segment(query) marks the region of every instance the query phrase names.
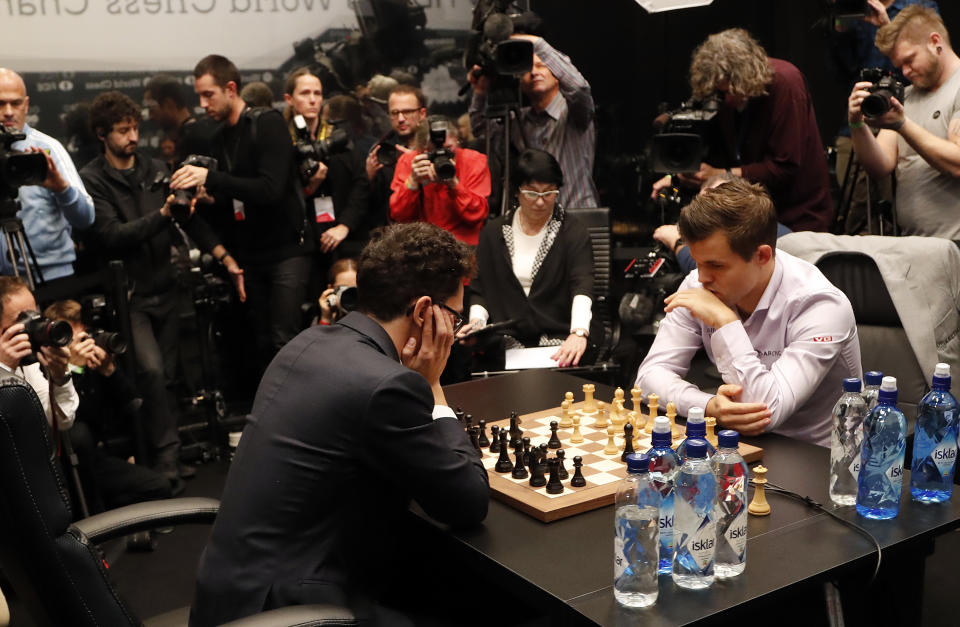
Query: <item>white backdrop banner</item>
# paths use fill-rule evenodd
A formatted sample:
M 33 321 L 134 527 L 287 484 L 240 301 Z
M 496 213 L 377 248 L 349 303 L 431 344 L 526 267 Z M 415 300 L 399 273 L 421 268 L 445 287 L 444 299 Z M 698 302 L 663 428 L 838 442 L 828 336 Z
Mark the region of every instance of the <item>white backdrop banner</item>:
M 292 55 L 291 42 L 320 35 L 329 28 L 357 28 L 352 0 L 0 0 L 0 38 L 3 47 L 0 64 L 21 72 L 122 71 L 128 70 L 191 69 L 200 58 L 213 52 L 227 56 L 240 68 L 274 68 Z M 416 0 L 426 11 L 428 26 L 433 29 L 469 29 L 472 4 L 469 0 Z

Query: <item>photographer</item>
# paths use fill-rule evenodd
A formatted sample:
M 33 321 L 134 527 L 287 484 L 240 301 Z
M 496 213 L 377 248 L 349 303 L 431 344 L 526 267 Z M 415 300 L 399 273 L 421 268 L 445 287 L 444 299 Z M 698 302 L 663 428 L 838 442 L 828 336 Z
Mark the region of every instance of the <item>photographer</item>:
M 21 316 L 24 312 L 32 312 L 38 317 L 36 300 L 26 284 L 18 277 L 0 276 L 0 368 L 25 380 L 34 390 L 39 398 L 49 423 L 56 430 L 69 430 L 73 424 L 79 403 L 79 399 L 68 370 L 69 352 L 64 346 L 36 345 Z M 51 390 L 58 409 L 56 424 L 53 418 L 54 412 L 50 402 Z
M 595 109 L 590 86 L 568 57 L 552 47 L 543 38 L 515 33 L 510 39 L 524 39 L 532 42 L 534 50 L 532 70 L 521 77 L 520 87 L 530 104 L 520 110 L 519 125 L 513 127 L 511 144 L 518 152 L 528 148 L 540 149 L 550 153 L 560 162 L 566 183 L 561 202 L 568 207 L 598 207 L 598 194 L 592 177 L 596 144 Z M 490 82 L 477 65 L 467 74 L 474 92 L 469 109 L 474 134 L 477 138 L 486 136 L 487 126 L 484 114 Z M 501 128 L 498 121 L 493 127 Z
M 960 239 L 960 221 L 956 217 L 960 188 L 960 60 L 951 47 L 948 33 L 941 19 L 933 9 L 910 5 L 902 10 L 893 21 L 878 30 L 876 45 L 913 84 L 905 90 L 905 103 L 887 93 L 880 94 L 887 111 L 875 117 L 866 117 L 862 108 L 864 100 L 871 97 L 871 82 L 857 82 L 848 100 L 848 115 L 855 152 L 871 177 L 885 176 L 897 171 L 896 201 L 898 221 L 906 234 L 933 236 L 956 240 Z M 871 128 L 882 129 L 875 137 Z
M 208 119 L 196 119 L 188 105 L 187 98 L 180 80 L 173 76 L 159 73 L 147 82 L 144 94 L 144 104 L 147 109 L 150 121 L 156 123 L 167 136 L 174 138 L 176 145 L 176 163 L 182 163 L 190 154 L 207 154 L 209 141 L 215 131 L 215 123 Z
M 437 116 L 430 119 L 428 136 L 419 136 L 417 142 L 418 150 L 402 154 L 398 162 L 391 187 L 393 193 L 390 199 L 390 217 L 397 222 L 428 222 L 451 232 L 460 241 L 475 246 L 488 213 L 488 198 L 491 188 L 491 179 L 485 154 L 460 147 L 456 125 L 452 120 Z
M 67 152 L 58 141 L 26 124 L 29 101 L 22 78 L 11 70 L 0 67 L 0 120 L 7 131 L 26 134 L 26 140 L 14 143 L 13 148 L 22 151 L 41 152 L 46 155 L 47 176 L 41 185 L 24 186 L 19 189 L 18 198 L 21 208 L 17 215 L 23 222 L 24 232 L 37 258 L 38 265 L 44 281 L 72 275 L 76 254 L 72 234 L 73 229 L 84 229 L 92 224 L 94 217 L 93 202 L 87 193 Z M 0 274 L 13 274 L 5 241 L 0 237 Z M 19 262 L 20 272 L 24 270 L 22 258 Z
M 803 74 L 794 65 L 782 60 L 768 57 L 762 46 L 744 29 L 734 28 L 712 35 L 695 50 L 690 66 L 690 81 L 694 99 L 703 100 L 720 91 L 723 98 L 717 116 L 719 132 L 711 147 L 711 163 L 703 162 L 698 173 L 680 176 L 680 181 L 697 186 L 725 170 L 753 182 L 761 183 L 770 191 L 780 222 L 793 230 L 827 231 L 830 227 L 834 216 L 827 165 L 812 103 Z M 654 184 L 652 198 L 675 181 L 668 175 Z
M 337 321 L 351 309 L 345 305 L 342 298 L 348 288 L 353 288 L 355 294 L 356 285 L 357 263 L 354 258 L 345 258 L 339 260 L 332 265 L 329 272 L 329 282 L 327 288 L 319 297 L 320 317 L 318 321 L 320 325 L 329 325 Z
M 167 391 L 175 373 L 179 332 L 178 287 L 176 270 L 171 260 L 170 247 L 183 242 L 180 227 L 205 250 L 211 251 L 234 277 L 240 277 L 242 271 L 203 220 L 194 214 L 193 204 L 176 205 L 160 183 L 166 171 L 165 166 L 138 150 L 139 128 L 139 108 L 127 95 L 113 91 L 99 94 L 90 108 L 90 125 L 103 145 L 103 153 L 80 172 L 95 201 L 96 217 L 90 235 L 92 249 L 99 252 L 103 263 L 113 259 L 123 260 L 130 284 L 130 306 L 133 341 L 147 418 L 145 427 L 152 466 L 171 480 L 193 474 L 191 469 L 178 465 L 179 447 L 175 401 Z
M 301 323 L 300 305 L 305 301 L 313 242 L 307 226 L 303 195 L 294 163 L 290 137 L 282 115 L 274 110 L 261 109 L 250 112 L 239 94 L 242 79 L 234 64 L 221 55 L 210 55 L 201 60 L 194 69 L 194 87 L 208 116 L 223 123 L 214 142 L 219 170 L 184 165 L 171 176 L 171 189 L 198 188 L 215 199 L 214 211 L 227 212 L 234 217 L 231 242 L 235 242 L 237 261 L 243 265 L 243 273 L 233 273 L 241 301 L 249 299 L 249 315 L 257 352 L 252 374 L 258 378 L 275 352 L 299 332 Z

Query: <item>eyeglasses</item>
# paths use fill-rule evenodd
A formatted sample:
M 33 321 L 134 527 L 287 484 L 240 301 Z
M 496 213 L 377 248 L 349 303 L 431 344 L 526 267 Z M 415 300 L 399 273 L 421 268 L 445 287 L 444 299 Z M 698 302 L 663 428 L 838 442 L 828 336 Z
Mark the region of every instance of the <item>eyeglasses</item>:
M 453 332 L 456 333 L 463 326 L 466 321 L 462 314 L 443 303 L 435 302 L 435 304 L 452 315 L 454 319 L 453 324 Z M 415 309 L 415 305 L 411 305 L 408 309 L 406 315 L 410 315 Z
M 544 201 L 555 200 L 558 196 L 560 192 L 559 190 L 553 190 L 542 192 L 533 191 L 533 190 L 522 189 L 518 191 L 524 198 L 531 201 L 535 201 L 538 199 L 543 199 Z
M 393 110 L 389 111 L 389 116 L 392 118 L 398 118 L 401 114 L 405 117 L 409 117 L 416 113 L 420 112 L 420 108 L 413 108 L 415 109 Z

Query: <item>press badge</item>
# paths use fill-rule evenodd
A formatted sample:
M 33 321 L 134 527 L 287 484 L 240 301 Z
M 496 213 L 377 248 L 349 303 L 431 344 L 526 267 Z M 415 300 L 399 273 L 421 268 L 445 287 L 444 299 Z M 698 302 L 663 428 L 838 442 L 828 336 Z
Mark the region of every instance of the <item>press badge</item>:
M 317 223 L 325 223 L 335 221 L 335 216 L 333 202 L 331 196 L 319 196 L 314 199 L 315 219 Z
M 233 201 L 233 208 L 235 221 L 245 221 L 245 213 L 244 206 L 243 202 L 235 199 Z

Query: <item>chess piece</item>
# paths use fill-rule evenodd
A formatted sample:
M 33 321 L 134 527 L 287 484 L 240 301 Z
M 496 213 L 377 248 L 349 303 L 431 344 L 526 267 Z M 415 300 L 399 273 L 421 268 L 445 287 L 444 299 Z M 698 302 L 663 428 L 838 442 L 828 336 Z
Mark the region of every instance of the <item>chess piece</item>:
M 651 393 L 647 399 L 649 414 L 645 421 L 644 430 L 646 434 L 652 433 L 653 425 L 655 419 L 658 413 L 658 397 L 655 393 Z
M 479 427 L 473 426 L 468 428 L 468 432 L 471 443 L 477 451 L 482 454 L 482 450 L 479 439 Z
M 628 416 L 624 406 L 624 402 L 621 398 L 620 400 L 616 400 L 612 403 L 610 411 L 610 422 L 616 427 L 622 427 L 627 420 Z
M 559 466 L 558 470 L 559 476 L 561 480 L 566 480 L 569 478 L 569 474 L 565 467 L 565 453 L 563 449 L 559 449 L 556 453 L 557 458 L 559 461 Z
M 595 384 L 584 384 L 582 388 L 585 396 L 585 401 L 580 413 L 587 415 L 594 415 L 597 411 L 597 405 L 594 397 L 595 389 Z
M 601 401 L 597 401 L 596 404 L 597 408 L 596 415 L 596 420 L 593 426 L 596 429 L 606 429 L 608 425 L 607 415 L 605 410 L 606 404 Z
M 574 468 L 575 468 L 574 474 L 570 481 L 570 487 L 582 487 L 586 486 L 586 481 L 582 473 L 582 456 L 575 456 L 573 459 Z
M 510 417 L 510 421 L 509 434 L 511 447 L 515 447 L 517 442 L 521 441 L 523 431 L 519 427 L 519 419 L 516 412 L 511 412 Z
M 561 448 L 561 443 L 557 435 L 558 425 L 558 421 L 551 421 L 550 424 L 551 431 L 551 435 L 549 440 L 546 446 L 551 449 L 557 449 Z
M 564 400 L 569 401 L 570 405 L 572 406 L 574 402 L 574 396 L 573 392 L 569 391 L 567 391 L 564 396 Z
M 521 445 L 523 449 L 523 459 L 525 467 L 530 465 L 530 448 L 531 442 L 530 437 L 523 437 L 521 441 Z
M 463 410 L 461 407 L 457 406 L 454 411 L 457 420 L 463 423 L 464 419 L 464 415 L 465 415 Z
M 548 449 L 547 444 L 541 443 L 535 450 L 537 456 L 537 460 L 541 463 L 545 463 L 548 456 Z
M 547 479 L 544 473 L 545 471 L 544 464 L 536 463 L 530 466 L 530 474 L 529 485 L 532 487 L 542 487 L 546 485 Z
M 765 516 L 770 514 L 770 507 L 765 498 L 765 485 L 767 482 L 765 475 L 768 469 L 759 465 L 753 469 L 754 475 L 754 496 L 748 507 L 749 514 L 760 516 Z
M 611 404 L 615 404 L 617 400 L 622 402 L 625 400 L 624 391 L 621 387 L 617 387 L 614 394 L 614 398 Z
M 573 402 L 569 400 L 564 400 L 561 404 L 561 419 L 559 423 L 560 428 L 567 429 L 572 426 L 572 417 L 570 408 Z
M 642 400 L 642 390 L 634 386 L 631 390 L 631 394 L 632 410 L 640 414 L 642 410 L 641 408 Z
M 666 415 L 670 422 L 672 432 L 675 438 L 684 435 L 682 430 L 676 424 L 676 420 L 677 412 L 675 403 L 671 401 L 666 404 Z
M 646 428 L 647 420 L 645 415 L 640 411 L 631 411 L 629 415 L 631 424 L 632 423 L 639 436 L 639 430 L 643 429 L 645 433 L 647 432 Z
M 486 421 L 482 419 L 478 422 L 479 428 L 479 443 L 480 447 L 490 447 L 490 441 L 487 437 L 486 432 Z
M 511 474 L 512 477 L 519 480 L 526 479 L 529 475 L 525 466 L 523 447 L 517 447 L 515 450 L 515 457 L 516 461 Z
M 579 415 L 573 415 L 573 432 L 570 439 L 570 443 L 576 444 L 584 442 L 584 438 L 580 431 L 580 421 L 581 419 Z
M 499 435 L 500 429 L 498 425 L 493 425 L 491 428 L 491 439 L 489 445 L 489 453 L 498 453 L 500 449 L 500 442 Z
M 716 417 L 705 417 L 706 433 L 706 439 L 712 444 L 716 447 L 718 444 L 718 437 L 715 432 L 716 424 Z
M 467 412 L 464 416 L 464 422 L 465 428 L 469 431 L 470 427 L 473 426 L 473 415 Z
M 508 434 L 506 430 L 499 432 L 499 458 L 494 468 L 497 473 L 504 473 L 512 471 L 514 465 L 510 458 L 508 446 Z
M 609 426 L 607 429 L 608 441 L 603 451 L 604 455 L 614 455 L 619 453 L 619 448 L 615 441 L 615 432 L 616 430 L 614 426 Z
M 633 425 L 628 423 L 624 425 L 624 436 L 625 444 L 623 452 L 620 460 L 626 462 L 627 456 L 635 452 L 634 439 L 634 432 Z
M 559 462 L 556 458 L 548 459 L 549 479 L 546 485 L 546 492 L 549 494 L 563 494 L 564 488 L 559 475 Z

